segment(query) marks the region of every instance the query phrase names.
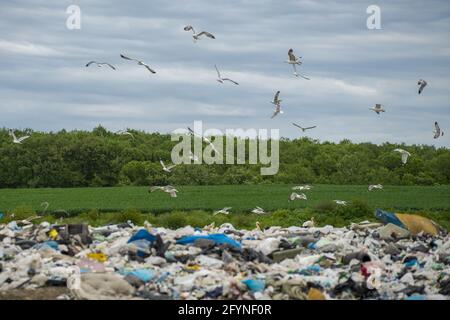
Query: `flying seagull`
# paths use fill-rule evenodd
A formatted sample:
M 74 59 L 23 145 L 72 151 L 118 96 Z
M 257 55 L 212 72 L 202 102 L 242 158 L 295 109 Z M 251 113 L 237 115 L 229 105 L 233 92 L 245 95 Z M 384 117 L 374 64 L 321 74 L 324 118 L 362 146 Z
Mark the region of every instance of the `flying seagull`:
M 299 128 L 304 132 L 307 130 L 312 129 L 318 127 L 316 126 L 306 127 L 302 127 L 299 125 L 295 123 L 292 123 L 293 125 Z
M 211 146 L 214 151 L 218 154 L 219 154 L 219 152 L 215 147 L 213 143 L 207 138 L 202 135 L 201 136 L 196 134 L 192 129 L 188 127 L 189 132 L 194 136 L 196 136 L 200 138 L 205 142 Z
M 371 110 L 377 113 L 378 114 L 380 114 L 380 112 L 385 112 L 385 108 L 384 110 L 381 104 L 376 104 L 375 107 L 369 108 L 369 110 Z
M 10 130 L 9 133 L 11 135 L 13 139 L 13 143 L 17 144 L 21 144 L 24 140 L 28 139 L 31 136 L 25 136 L 18 138 L 16 136 L 12 130 Z
M 155 74 L 157 72 L 155 71 L 154 70 L 150 68 L 150 66 L 145 63 L 144 62 L 137 59 L 131 58 L 126 56 L 122 54 L 120 54 L 120 57 L 124 59 L 132 61 L 135 61 L 139 64 L 137 65 L 141 65 L 147 68 L 151 73 Z
M 382 190 L 383 188 L 384 187 L 380 184 L 376 184 L 378 185 L 369 185 L 368 187 L 368 191 L 373 191 L 371 190 L 377 189 Z
M 254 208 L 251 212 L 259 215 L 266 214 L 266 212 L 262 208 L 257 206 L 257 207 Z
M 229 210 L 233 208 L 231 207 L 226 207 L 222 209 L 214 212 L 213 215 L 222 214 L 226 214 L 226 215 L 230 214 Z
M 306 195 L 302 193 L 303 194 L 298 194 L 294 192 L 289 196 L 289 200 L 292 201 L 296 200 L 297 199 L 303 200 L 307 200 L 307 199 Z
M 123 135 L 128 135 L 132 137 L 134 140 L 134 135 L 130 132 L 126 130 L 120 130 L 116 132 L 116 134 Z
M 274 97 L 273 101 L 270 102 L 275 105 L 275 110 L 271 118 L 273 118 L 279 114 L 279 113 L 283 114 L 283 110 L 282 112 L 280 102 L 283 101 L 279 99 L 279 97 L 280 91 L 277 91 Z
M 223 84 L 225 80 L 226 81 L 229 81 L 235 84 L 235 85 L 239 85 L 240 84 L 235 81 L 231 79 L 227 78 L 222 78 L 220 73 L 216 65 L 215 64 L 215 68 L 217 72 L 218 78 L 217 80 L 218 82 Z
M 105 65 L 109 66 L 111 69 L 116 70 L 116 68 L 112 65 L 106 62 L 101 62 L 91 61 L 86 64 L 86 67 L 88 67 L 92 64 L 96 64 L 99 67 L 101 67 Z
M 398 148 L 393 150 L 395 151 L 393 152 L 398 152 L 400 153 L 402 158 L 401 159 L 403 164 L 406 164 L 409 156 L 411 156 L 411 155 L 408 151 Z
M 212 39 L 215 39 L 215 36 L 212 34 L 206 31 L 203 31 L 197 34 L 194 29 L 191 25 L 189 25 L 183 28 L 185 29 L 183 30 L 188 31 L 192 31 L 193 35 L 192 35 L 194 44 L 197 40 L 200 40 L 200 37 L 203 35 Z
M 164 163 L 160 158 L 160 163 L 163 169 L 163 171 L 170 173 L 171 172 L 171 168 L 172 169 L 176 166 L 177 166 L 176 164 L 168 166 L 167 168 Z
M 419 87 L 418 94 L 421 94 L 423 90 L 427 85 L 427 82 L 425 80 L 421 79 L 418 82 Z
M 337 205 L 341 205 L 346 206 L 347 205 L 347 201 L 339 200 L 334 200 L 334 201 Z
M 287 60 L 284 62 L 290 64 L 293 66 L 294 72 L 293 74 L 297 77 L 299 77 L 299 76 L 307 80 L 311 80 L 310 79 L 304 76 L 298 74 L 297 71 L 296 65 L 300 65 L 299 66 L 303 63 L 300 60 L 301 57 L 297 58 L 294 54 L 292 47 L 288 52 L 288 60 Z
M 295 186 L 291 189 L 294 190 L 298 190 L 302 191 L 305 190 L 309 190 L 313 187 L 309 185 L 302 185 L 300 186 Z
M 439 137 L 444 135 L 444 134 L 443 130 L 442 132 L 439 126 L 438 122 L 435 122 L 435 129 L 433 131 L 434 135 L 434 139 L 440 138 Z
M 167 186 L 156 186 L 150 187 L 149 192 L 149 193 L 152 192 L 159 190 L 160 190 L 167 193 L 173 198 L 177 197 L 177 194 L 178 190 L 173 187 L 169 185 Z

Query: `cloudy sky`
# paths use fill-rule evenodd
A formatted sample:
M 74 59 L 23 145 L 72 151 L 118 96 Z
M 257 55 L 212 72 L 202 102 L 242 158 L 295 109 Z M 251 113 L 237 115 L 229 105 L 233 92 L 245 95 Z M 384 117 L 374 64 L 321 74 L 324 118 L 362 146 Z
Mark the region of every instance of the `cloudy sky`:
M 130 128 L 168 133 L 175 129 L 193 125 L 193 120 L 203 120 L 205 128 L 279 128 L 283 137 L 295 138 L 303 134 L 290 123 L 319 126 L 307 134 L 316 139 L 338 141 L 347 138 L 357 142 L 402 142 L 450 147 L 450 2 L 446 0 L 386 0 L 354 1 L 270 0 L 142 0 L 136 1 L 100 0 L 1 0 L 0 8 L 0 127 L 53 131 L 63 129 L 90 129 L 100 124 L 111 130 Z M 311 81 L 295 78 L 289 65 L 283 63 L 291 46 L 302 58 L 301 72 L 310 77 Z M 67 7 L 73 3 L 81 8 L 81 30 L 70 30 L 66 27 Z M 381 30 L 370 30 L 366 28 L 367 6 L 375 4 L 381 8 Z M 204 39 L 194 44 L 191 35 L 182 29 L 190 23 L 198 30 L 211 31 L 217 40 Z M 153 76 L 143 68 L 120 58 L 120 53 L 139 58 L 150 64 L 158 72 Z M 270 120 L 274 108 L 269 102 L 280 89 L 285 114 Z M 224 74 L 239 82 L 239 86 L 216 83 L 215 63 Z M 115 65 L 117 70 L 83 66 L 90 60 L 107 61 Z M 433 125 L 436 119 L 448 134 L 435 141 L 432 136 Z M 421 96 L 417 94 L 417 81 L 420 77 L 426 79 L 429 85 Z M 385 105 L 387 112 L 379 116 L 367 109 L 377 103 Z

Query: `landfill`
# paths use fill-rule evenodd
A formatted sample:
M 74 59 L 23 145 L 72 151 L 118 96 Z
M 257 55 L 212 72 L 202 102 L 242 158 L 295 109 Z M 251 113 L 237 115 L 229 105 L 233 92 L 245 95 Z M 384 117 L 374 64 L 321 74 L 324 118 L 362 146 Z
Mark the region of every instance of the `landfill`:
M 380 210 L 375 213 L 380 222 L 365 221 L 344 227 L 323 226 L 310 228 L 295 226 L 285 228 L 273 226 L 263 229 L 258 225 L 254 230 L 239 230 L 227 222 L 219 226 L 211 225 L 200 228 L 188 226 L 174 230 L 153 226 L 146 222 L 142 227 L 128 223 L 94 227 L 83 224 L 61 225 L 44 222 L 38 224 L 25 220 L 0 223 L 0 293 L 7 296 L 11 290 L 35 291 L 58 287 L 65 290 L 56 299 L 89 299 L 208 300 L 213 299 L 280 300 L 298 299 L 303 300 L 375 299 L 392 300 L 448 300 L 450 296 L 450 238 L 446 231 L 439 228 L 433 229 L 428 225 L 420 231 L 420 223 L 413 223 L 414 230 L 409 230 L 404 219 L 398 222 L 393 215 Z M 409 222 L 415 219 L 411 214 Z

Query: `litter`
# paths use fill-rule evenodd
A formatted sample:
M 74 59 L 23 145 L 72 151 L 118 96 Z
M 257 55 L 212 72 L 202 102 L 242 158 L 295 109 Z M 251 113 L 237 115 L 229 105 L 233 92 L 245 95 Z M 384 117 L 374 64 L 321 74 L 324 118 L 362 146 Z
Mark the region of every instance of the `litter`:
M 180 239 L 175 242 L 178 244 L 190 244 L 197 240 L 198 239 L 204 239 L 214 241 L 215 244 L 226 244 L 237 248 L 241 248 L 241 244 L 230 238 L 224 234 L 211 234 L 207 236 L 187 236 Z

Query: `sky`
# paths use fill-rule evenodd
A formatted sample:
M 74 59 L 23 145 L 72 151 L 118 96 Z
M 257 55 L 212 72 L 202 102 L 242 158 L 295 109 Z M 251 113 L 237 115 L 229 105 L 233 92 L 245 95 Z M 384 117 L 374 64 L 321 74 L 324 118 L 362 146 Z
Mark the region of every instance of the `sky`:
M 450 148 L 450 0 L 335 1 L 289 0 L 280 1 L 258 0 L 141 0 L 129 1 L 107 0 L 1 0 L 0 8 L 0 127 L 49 131 L 80 129 L 90 130 L 99 124 L 113 131 L 128 128 L 166 133 L 193 125 L 194 121 L 203 121 L 204 128 L 231 129 L 280 129 L 280 135 L 293 139 L 304 135 L 292 122 L 305 126 L 318 125 L 306 135 L 321 141 L 339 141 L 349 139 L 355 142 L 424 144 Z M 285 63 L 289 47 L 303 60 L 299 72 L 309 77 L 310 81 L 293 76 L 292 67 Z M 381 8 L 381 30 L 369 30 L 365 22 L 369 16 L 366 10 L 372 4 Z M 81 9 L 81 29 L 68 29 L 66 8 L 75 4 Z M 205 30 L 215 34 L 216 40 L 205 38 L 193 44 L 191 33 L 182 30 L 187 24 L 199 31 Z M 281 91 L 283 114 L 271 119 L 274 106 L 270 103 L 277 89 Z M 148 63 L 157 73 L 152 75 L 143 67 L 120 58 L 120 54 L 138 58 Z M 229 83 L 221 84 L 216 81 L 215 63 L 224 75 L 239 82 L 238 86 Z M 109 62 L 117 67 L 116 71 L 84 65 L 92 60 Z M 434 121 L 439 121 L 441 129 L 449 134 L 433 140 Z M 368 110 L 377 103 L 384 105 L 386 112 L 380 115 Z M 422 77 L 429 84 L 419 96 L 417 82 Z

